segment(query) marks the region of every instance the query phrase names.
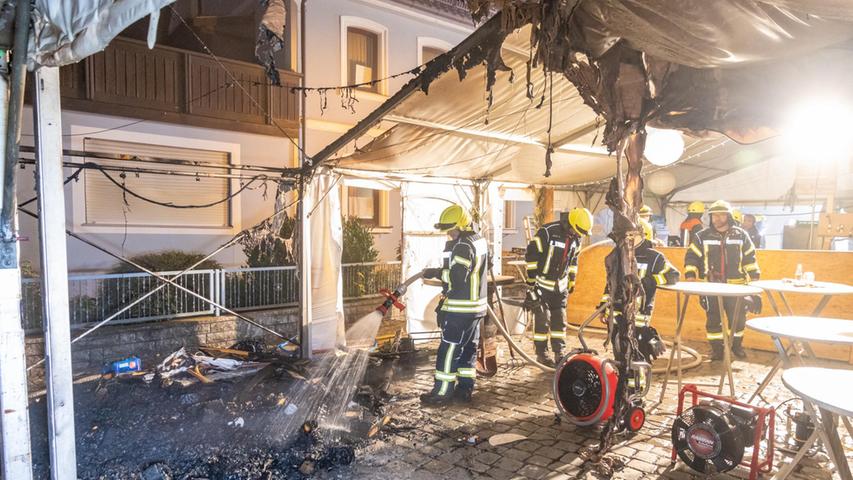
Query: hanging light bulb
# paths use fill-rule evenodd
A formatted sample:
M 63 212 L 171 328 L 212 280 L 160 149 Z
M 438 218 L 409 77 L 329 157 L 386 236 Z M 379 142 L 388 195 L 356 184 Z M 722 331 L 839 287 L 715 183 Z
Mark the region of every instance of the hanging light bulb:
M 654 165 L 659 166 L 666 166 L 675 162 L 681 157 L 684 152 L 684 141 L 680 132 L 675 130 L 663 129 L 658 129 L 647 127 L 646 130 L 647 134 L 644 155 L 647 160 Z
M 660 196 L 664 196 L 670 193 L 676 187 L 677 181 L 676 177 L 670 172 L 666 170 L 660 170 L 648 175 L 645 179 L 645 185 L 648 189 L 650 191 L 656 195 Z

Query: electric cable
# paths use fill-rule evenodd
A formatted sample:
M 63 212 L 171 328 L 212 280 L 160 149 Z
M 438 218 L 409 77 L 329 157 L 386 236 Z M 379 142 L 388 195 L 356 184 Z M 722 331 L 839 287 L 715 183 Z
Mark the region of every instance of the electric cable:
M 176 204 L 169 202 L 164 202 L 152 199 L 135 192 L 126 186 L 123 182 L 119 182 L 102 168 L 97 168 L 98 171 L 117 187 L 133 197 L 148 203 L 164 207 L 179 209 L 196 209 L 212 207 L 229 201 L 250 187 L 254 183 L 259 180 L 268 181 L 272 180 L 266 175 L 256 175 L 234 192 L 221 199 L 204 204 Z M 127 174 L 121 173 L 122 178 Z
M 71 340 L 71 345 L 82 339 L 116 318 L 123 313 L 167 286 L 172 285 L 212 304 L 216 303 L 176 283 L 176 280 L 191 271 L 223 250 L 231 246 L 255 230 L 260 228 L 275 217 L 285 212 L 288 208 L 301 201 L 301 198 L 296 198 L 257 224 L 236 234 L 207 255 L 182 271 L 167 279 L 152 272 L 147 271 L 163 282 L 159 285 L 134 300 L 110 316 L 99 322 Z M 124 262 L 146 270 L 125 258 L 114 253 L 66 229 L 66 234 L 107 254 Z M 218 307 L 262 329 L 294 343 L 298 342 L 255 322 L 220 305 Z M 45 359 L 43 358 L 27 368 L 27 372 L 43 363 Z M 28 210 L 19 208 L 19 210 L 37 219 L 37 214 Z

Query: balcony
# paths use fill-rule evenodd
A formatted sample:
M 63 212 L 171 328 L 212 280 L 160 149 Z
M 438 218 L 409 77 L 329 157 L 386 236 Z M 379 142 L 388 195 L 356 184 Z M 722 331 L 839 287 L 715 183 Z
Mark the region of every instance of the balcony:
M 225 70 L 207 55 L 159 45 L 150 51 L 144 42 L 117 37 L 106 49 L 76 64 L 63 67 L 60 72 L 63 109 L 110 115 L 115 115 L 194 126 L 282 136 L 281 128 L 294 137 L 298 129 L 298 95 L 285 87 L 298 85 L 299 74 L 285 70 L 278 70 L 284 87 L 269 86 L 263 67 L 254 64 L 221 58 L 220 60 L 246 90 L 257 100 L 257 105 L 235 84 Z
M 403 5 L 417 9 L 472 26 L 471 14 L 467 7 L 466 0 L 391 0 L 395 3 Z

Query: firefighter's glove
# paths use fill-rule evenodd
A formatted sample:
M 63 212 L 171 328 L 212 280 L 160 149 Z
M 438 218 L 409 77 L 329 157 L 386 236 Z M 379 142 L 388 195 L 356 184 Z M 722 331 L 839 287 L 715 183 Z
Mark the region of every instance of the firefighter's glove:
M 745 297 L 745 302 L 747 311 L 753 314 L 760 314 L 762 310 L 762 299 L 760 295 L 754 295 Z
M 610 309 L 609 300 L 603 300 L 596 306 L 596 310 L 601 309 L 600 320 L 602 323 L 607 324 L 609 323 Z M 606 307 L 603 310 L 602 307 Z
M 639 326 L 635 328 L 635 334 L 640 352 L 646 360 L 650 363 L 665 353 L 666 349 L 665 345 L 663 341 L 655 328 L 650 326 Z
M 528 288 L 523 304 L 523 308 L 528 311 L 534 311 L 539 309 L 541 304 L 541 298 L 537 292 L 535 288 Z
M 704 296 L 700 296 L 699 299 L 700 306 L 701 306 L 703 310 L 708 311 L 709 309 L 709 304 L 710 300 L 709 297 Z
M 441 268 L 425 268 L 423 271 L 423 279 L 437 279 L 441 278 L 442 270 Z

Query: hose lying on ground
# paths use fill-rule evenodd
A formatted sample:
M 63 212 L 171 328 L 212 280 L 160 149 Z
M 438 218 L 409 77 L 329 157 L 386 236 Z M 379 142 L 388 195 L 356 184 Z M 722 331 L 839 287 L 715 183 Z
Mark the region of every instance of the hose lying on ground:
M 487 306 L 488 313 L 497 327 L 499 331 L 506 340 L 510 347 L 516 351 L 520 356 L 533 365 L 545 372 L 549 373 L 553 373 L 557 370 L 539 363 L 529 355 L 516 343 L 492 309 L 491 306 Z

